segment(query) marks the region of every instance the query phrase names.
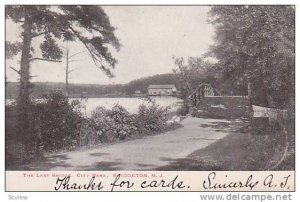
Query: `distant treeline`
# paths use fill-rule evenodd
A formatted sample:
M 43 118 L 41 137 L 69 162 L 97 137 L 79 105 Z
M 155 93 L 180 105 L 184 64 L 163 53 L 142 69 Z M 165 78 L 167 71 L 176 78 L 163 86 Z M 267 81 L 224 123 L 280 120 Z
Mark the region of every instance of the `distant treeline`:
M 135 80 L 132 81 L 126 84 L 113 84 L 109 85 L 91 84 L 69 84 L 68 93 L 69 97 L 79 97 L 83 96 L 88 97 L 99 97 L 122 96 L 129 96 L 134 94 L 137 89 L 143 93 L 147 93 L 147 89 L 150 84 L 175 84 L 176 87 L 179 88 L 179 84 L 175 74 L 159 74 L 161 75 L 156 75 Z M 47 82 L 35 82 L 34 81 L 31 95 L 35 97 L 40 97 L 45 94 L 49 94 L 52 90 L 59 90 L 63 92 L 67 91 L 65 83 Z M 19 82 L 7 82 L 6 87 L 6 98 L 17 98 L 19 89 Z

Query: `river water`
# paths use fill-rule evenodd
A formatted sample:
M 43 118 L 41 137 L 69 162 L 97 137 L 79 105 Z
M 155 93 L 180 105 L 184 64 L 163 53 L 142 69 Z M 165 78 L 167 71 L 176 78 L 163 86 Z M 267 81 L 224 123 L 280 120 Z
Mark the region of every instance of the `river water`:
M 124 107 L 131 113 L 136 113 L 138 110 L 138 108 L 141 104 L 150 105 L 149 98 L 138 97 L 116 97 L 114 98 L 90 98 L 84 99 L 76 98 L 76 99 L 80 101 L 83 106 L 85 106 L 82 111 L 83 113 L 89 117 L 91 116 L 92 111 L 98 107 L 98 106 L 102 106 L 108 109 L 110 109 L 116 104 L 118 104 Z M 150 97 L 150 99 L 156 103 L 157 104 L 164 107 L 170 107 L 170 111 L 168 112 L 175 112 L 181 105 L 182 104 L 182 100 L 178 98 L 174 97 L 166 96 L 159 96 L 155 97 Z M 10 105 L 11 104 L 13 100 L 9 99 L 6 99 L 6 105 Z M 74 100 L 75 98 L 70 98 L 70 101 Z

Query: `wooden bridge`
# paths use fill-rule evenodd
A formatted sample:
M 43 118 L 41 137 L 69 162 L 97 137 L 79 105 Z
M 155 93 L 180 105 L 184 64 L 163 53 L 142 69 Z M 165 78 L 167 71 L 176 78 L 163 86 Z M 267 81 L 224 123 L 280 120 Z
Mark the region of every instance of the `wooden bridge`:
M 215 95 L 215 91 L 213 87 L 210 84 L 206 83 L 202 83 L 189 95 L 188 100 L 189 104 L 189 108 L 191 109 L 196 107 L 203 101 L 204 97 L 209 96 L 213 96 Z
M 208 112 L 217 111 L 215 107 L 210 105 L 222 105 L 224 108 L 225 106 L 224 110 L 219 110 L 219 117 L 224 111 L 224 114 L 226 110 L 228 110 L 232 112 L 235 111 L 237 115 L 238 114 L 244 117 L 248 114 L 246 113 L 251 111 L 252 110 L 247 107 L 249 105 L 249 101 L 248 96 L 220 96 L 220 94 L 217 89 L 213 88 L 211 84 L 206 83 L 202 83 L 188 96 L 187 101 L 189 114 L 191 112 L 197 111 L 200 109 Z

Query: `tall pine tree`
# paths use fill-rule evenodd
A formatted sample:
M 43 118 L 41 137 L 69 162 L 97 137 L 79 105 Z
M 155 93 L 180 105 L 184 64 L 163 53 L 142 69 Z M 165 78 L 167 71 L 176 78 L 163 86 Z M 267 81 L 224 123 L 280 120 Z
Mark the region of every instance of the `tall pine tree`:
M 18 72 L 20 76 L 20 81 L 18 105 L 19 114 L 18 117 L 20 130 L 19 133 L 24 142 L 28 134 L 28 129 L 29 111 L 28 107 L 30 103 L 29 94 L 30 96 L 30 66 L 32 62 L 39 60 L 44 61 L 59 62 L 63 53 L 57 42 L 59 40 L 75 41 L 76 40 L 82 43 L 89 53 L 96 66 L 105 72 L 109 76 L 113 76 L 111 69 L 115 67 L 117 61 L 111 54 L 107 46 L 108 43 L 118 51 L 120 47 L 120 43 L 114 33 L 115 29 L 110 23 L 109 18 L 100 6 L 26 6 L 6 5 L 5 12 L 6 19 L 10 19 L 15 23 L 20 24 L 22 29 L 22 41 L 16 43 L 6 42 L 6 54 L 9 58 L 16 54 L 21 53 L 20 68 Z M 43 37 L 44 39 L 39 46 L 42 53 L 42 57 L 35 57 L 32 42 L 36 37 Z

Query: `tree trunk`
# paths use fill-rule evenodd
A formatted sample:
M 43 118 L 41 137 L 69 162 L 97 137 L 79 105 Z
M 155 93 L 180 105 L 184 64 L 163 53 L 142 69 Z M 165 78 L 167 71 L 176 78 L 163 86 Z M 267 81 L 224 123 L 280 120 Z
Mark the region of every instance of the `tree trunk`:
M 68 80 L 69 74 L 69 50 L 67 46 L 66 53 L 66 96 L 68 97 L 69 84 Z
M 252 82 L 248 81 L 247 89 L 248 93 L 247 92 L 248 96 L 248 100 L 249 106 L 250 111 L 252 111 L 252 92 L 250 91 L 252 91 L 251 87 L 252 89 L 251 83 Z
M 24 28 L 24 30 L 22 34 L 23 38 L 23 42 L 21 58 L 20 71 L 20 82 L 19 91 L 18 110 L 19 114 L 18 115 L 18 119 L 20 140 L 26 145 L 28 140 L 29 130 L 29 106 L 30 102 L 29 97 L 29 89 L 30 85 L 29 81 L 30 77 L 29 73 L 30 67 L 30 50 L 32 38 L 31 34 L 32 30 L 32 23 L 28 17 L 25 17 Z

